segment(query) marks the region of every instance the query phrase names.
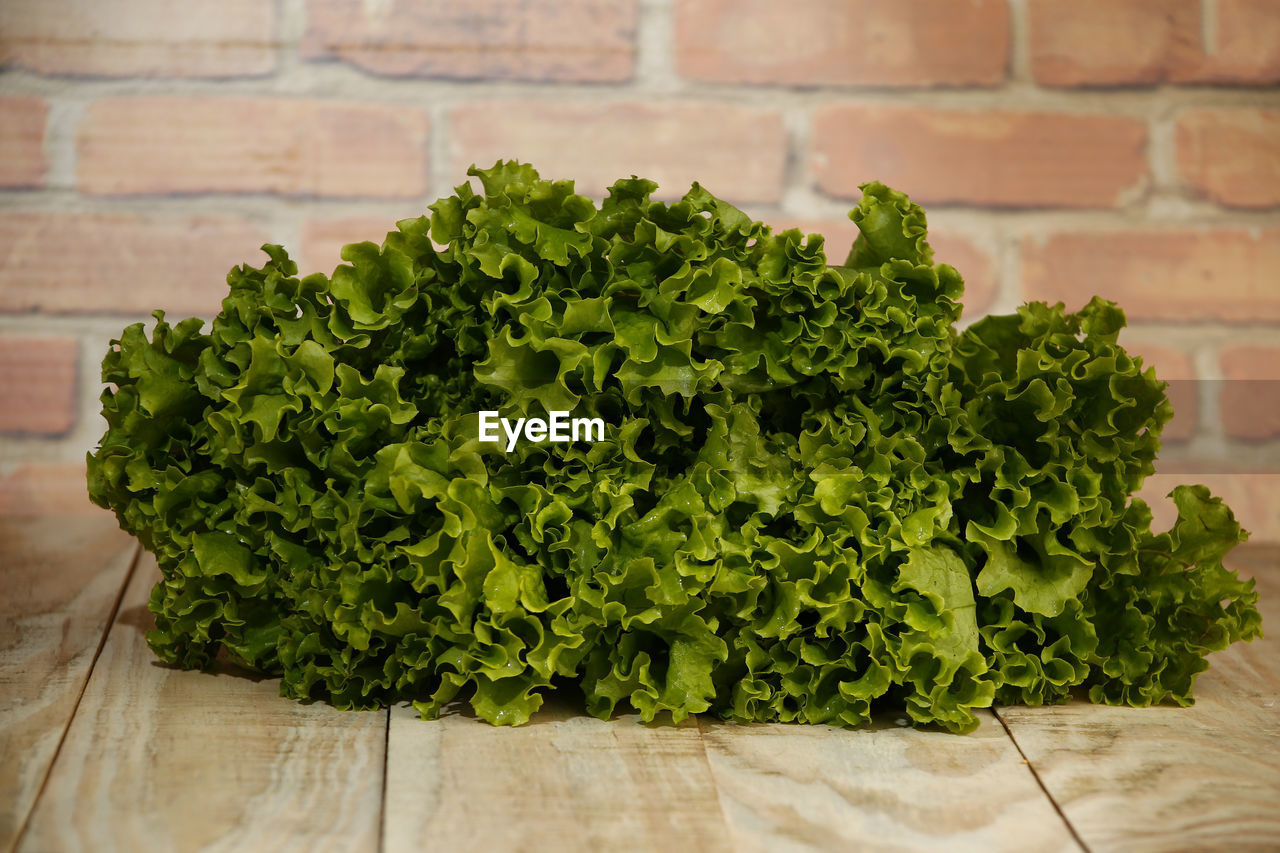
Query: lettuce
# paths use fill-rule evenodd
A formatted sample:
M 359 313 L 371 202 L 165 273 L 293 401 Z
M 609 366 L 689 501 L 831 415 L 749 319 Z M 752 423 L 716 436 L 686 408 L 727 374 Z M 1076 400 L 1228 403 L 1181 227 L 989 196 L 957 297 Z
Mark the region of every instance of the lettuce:
M 955 268 L 934 262 L 923 211 L 902 194 L 872 182 L 851 214 L 861 233 L 841 265 L 829 264 L 821 236 L 772 231 L 696 185 L 676 204 L 652 201 L 653 182 L 621 179 L 600 205 L 516 162 L 500 162 L 431 207 L 431 215 L 399 222 L 384 242 L 348 245 L 334 274 L 301 276 L 281 246 L 265 245 L 266 264 L 233 268 L 222 310 L 207 331 L 199 319 L 128 326 L 103 361 L 105 436 L 88 458 L 90 495 L 157 556 L 163 576 L 151 595 L 154 653 L 178 667 L 210 667 L 218 656 L 281 679 L 282 694 L 360 710 L 408 700 L 428 719 L 459 698 L 490 723 L 524 724 L 551 689 L 576 683 L 595 716 L 633 707 L 646 719 L 709 712 L 737 720 L 862 725 L 876 709 L 901 708 L 916 722 L 967 732 L 992 702 L 1060 703 L 1078 688 L 1100 703 L 1188 702 L 1206 654 L 1260 634 L 1255 591 L 1221 564 L 1244 534 L 1228 509 L 1200 486 L 1175 489 L 1178 523 L 1157 536 L 1147 506 L 1131 496 L 1151 470 L 1170 409 L 1160 380 L 1116 343 L 1125 318 L 1115 305 L 1096 298 L 1077 314 L 1038 302 L 956 331 L 964 282 Z M 480 440 L 477 412 L 541 417 L 560 409 L 607 422 L 604 441 L 506 446 Z

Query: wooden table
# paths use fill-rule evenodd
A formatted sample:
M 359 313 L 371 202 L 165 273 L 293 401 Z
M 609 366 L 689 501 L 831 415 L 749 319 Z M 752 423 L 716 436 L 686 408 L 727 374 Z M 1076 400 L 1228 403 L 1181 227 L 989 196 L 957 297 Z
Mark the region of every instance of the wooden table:
M 629 716 L 604 723 L 552 702 L 526 728 L 496 728 L 461 714 L 423 723 L 407 707 L 355 714 L 281 699 L 274 680 L 173 670 L 156 663 L 145 644 L 147 594 L 158 574 L 154 563 L 106 517 L 0 521 L 0 851 L 335 850 L 339 851 L 512 850 L 1171 850 L 1280 848 L 1280 634 L 1280 548 L 1240 548 L 1232 565 L 1259 578 L 1268 639 L 1222 652 L 1199 682 L 1194 708 L 1127 709 L 1075 704 L 982 712 L 982 727 L 967 737 L 904 727 L 891 716 L 862 731 L 798 725 L 735 725 L 704 718 L 677 725 L 646 725 Z

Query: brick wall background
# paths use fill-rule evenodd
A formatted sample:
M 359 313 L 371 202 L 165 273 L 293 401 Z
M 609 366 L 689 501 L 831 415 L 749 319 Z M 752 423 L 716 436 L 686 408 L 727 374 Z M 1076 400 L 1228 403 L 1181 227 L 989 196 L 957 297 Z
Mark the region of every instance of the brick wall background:
M 1280 540 L 1280 47 L 1280 0 L 550 0 L 445 2 L 397 0 L 132 0 L 5 0 L 0 5 L 0 512 L 95 511 L 84 496 L 82 457 L 100 435 L 98 363 L 112 335 L 158 306 L 174 317 L 215 313 L 232 264 L 260 260 L 259 243 L 283 242 L 306 271 L 332 269 L 342 243 L 373 239 L 463 181 L 467 165 L 515 156 L 592 194 L 631 172 L 656 179 L 674 197 L 694 178 L 768 222 L 820 231 L 841 247 L 854 235 L 845 215 L 864 180 L 883 179 L 927 206 L 938 254 L 968 278 L 967 320 L 1036 297 L 1079 307 L 1095 292 L 1120 301 L 1133 323 L 1123 340 L 1172 381 L 1177 415 L 1148 497 L 1157 500 L 1175 481 L 1202 480 L 1229 499 L 1257 538 Z

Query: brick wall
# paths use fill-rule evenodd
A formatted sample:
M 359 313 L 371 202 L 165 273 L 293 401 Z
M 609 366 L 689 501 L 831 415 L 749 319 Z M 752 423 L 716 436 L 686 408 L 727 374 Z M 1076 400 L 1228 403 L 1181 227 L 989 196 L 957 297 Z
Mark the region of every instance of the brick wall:
M 305 270 L 332 269 L 342 243 L 376 238 L 462 181 L 467 165 L 516 156 L 597 195 L 614 179 L 634 172 L 656 179 L 675 197 L 695 178 L 768 222 L 817 230 L 841 246 L 854 234 L 845 214 L 864 180 L 883 179 L 927 205 L 939 254 L 968 278 L 967 320 L 1035 297 L 1081 306 L 1094 292 L 1121 301 L 1133 322 L 1125 340 L 1170 380 L 1178 412 L 1151 498 L 1178 480 L 1201 479 L 1229 498 L 1260 538 L 1280 539 L 1280 76 L 1280 0 L 566 0 L 415 2 L 404 0 L 224 0 L 214 3 L 5 0 L 0 10 L 0 512 L 83 508 L 82 457 L 99 435 L 97 364 L 112 334 L 159 306 L 174 316 L 216 312 L 228 266 L 258 259 L 262 241 L 285 243 Z

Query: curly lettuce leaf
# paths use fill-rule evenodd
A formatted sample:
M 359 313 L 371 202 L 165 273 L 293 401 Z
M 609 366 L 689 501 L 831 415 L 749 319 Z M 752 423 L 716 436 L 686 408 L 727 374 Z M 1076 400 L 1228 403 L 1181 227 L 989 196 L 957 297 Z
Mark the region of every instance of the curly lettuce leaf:
M 1179 522 L 1157 536 L 1135 491 L 1152 468 L 1169 410 L 1162 383 L 1117 343 L 1124 314 L 1102 299 L 1075 313 L 1037 302 L 956 332 L 964 281 L 953 267 L 934 263 L 924 212 L 903 194 L 873 182 L 850 215 L 860 231 L 843 264 L 829 264 L 823 239 L 772 230 L 697 185 L 674 204 L 652 199 L 656 184 L 634 177 L 616 182 L 600 205 L 521 163 L 501 162 L 375 242 L 347 246 L 334 273 L 302 276 L 281 246 L 265 245 L 266 263 L 232 269 L 222 309 L 207 330 L 199 319 L 128 326 L 103 360 L 105 436 L 89 457 L 89 493 L 155 554 L 163 575 L 149 601 L 157 623 L 147 640 L 160 659 L 185 667 L 212 667 L 219 655 L 280 678 L 283 695 L 360 710 L 408 700 L 428 719 L 460 700 L 494 724 L 526 723 L 552 689 L 573 682 L 597 716 L 634 708 L 645 720 L 711 712 L 731 719 L 861 725 L 880 709 L 904 710 L 918 724 L 968 732 L 992 701 L 1058 702 L 1080 687 L 1096 702 L 1186 702 L 1206 654 L 1259 634 L 1256 594 L 1221 562 L 1243 535 L 1227 508 L 1198 486 L 1175 490 Z M 479 441 L 480 410 L 515 419 L 565 409 L 609 424 L 602 441 L 506 447 Z

